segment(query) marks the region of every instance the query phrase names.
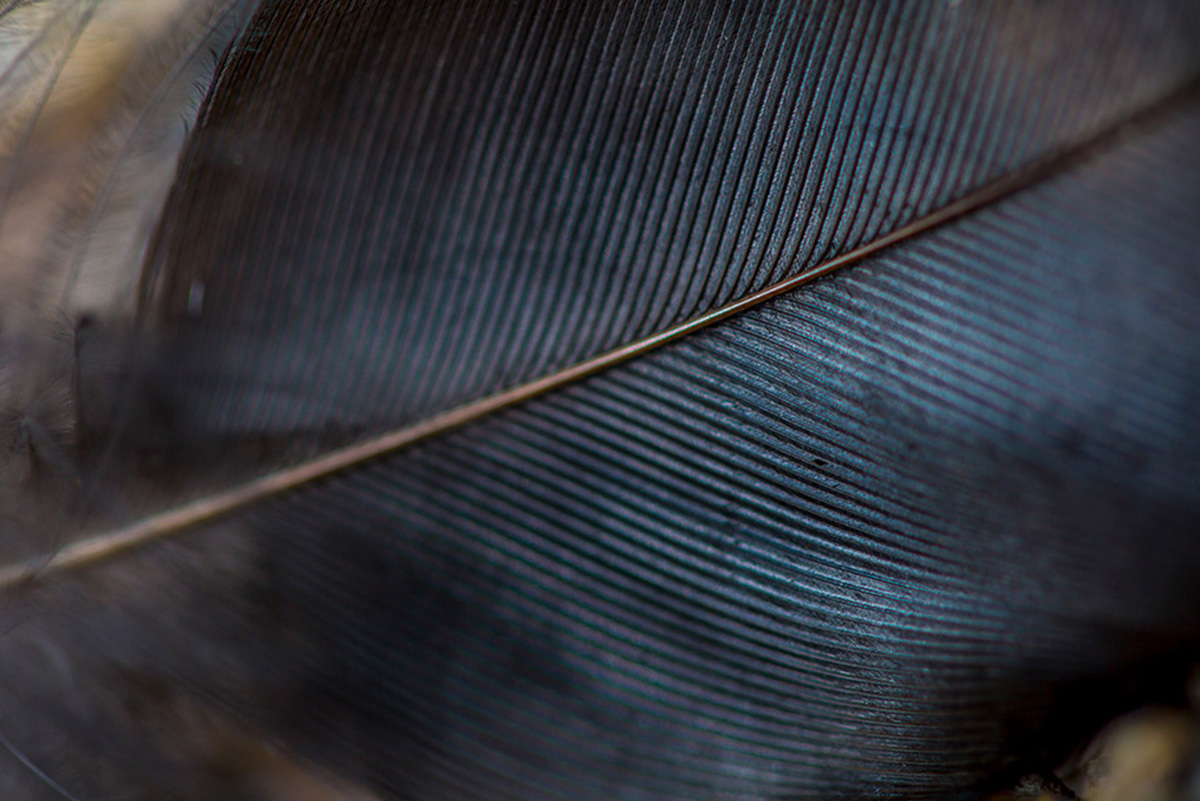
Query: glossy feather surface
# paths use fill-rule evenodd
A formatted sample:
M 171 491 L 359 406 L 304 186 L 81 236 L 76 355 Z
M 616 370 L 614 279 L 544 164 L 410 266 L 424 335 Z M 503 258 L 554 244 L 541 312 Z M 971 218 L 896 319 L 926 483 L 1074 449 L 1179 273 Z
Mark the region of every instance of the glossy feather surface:
M 227 797 L 156 709 L 196 705 L 387 799 L 690 799 L 971 798 L 1022 770 L 1045 769 L 1116 711 L 1177 688 L 1200 643 L 1200 331 L 1200 98 L 1200 17 L 1192 4 L 388 3 L 267 1 L 224 61 L 188 146 L 144 267 L 139 349 L 126 370 L 87 377 L 81 406 L 109 415 L 89 452 L 112 519 L 191 492 L 171 479 L 200 472 L 242 482 L 247 462 L 262 471 L 543 378 L 537 396 L 264 497 L 77 572 L 52 568 L 21 591 L 0 671 L 5 721 L 25 721 L 18 745 L 61 780 L 103 795 Z M 576 381 L 554 383 L 555 372 L 654 335 L 849 252 L 1037 163 L 1041 178 L 852 265 Z
M 176 371 L 184 426 L 195 435 L 395 426 L 528 380 L 694 317 L 877 238 L 1038 158 L 1080 142 L 1187 83 L 1200 67 L 1200 17 L 1192 5 L 875 3 L 274 3 L 264 8 L 252 39 L 226 66 L 192 143 L 145 279 L 172 326 L 196 325 L 184 335 L 195 371 Z
M 1090 693 L 1119 693 L 1105 676 L 1172 651 L 1197 633 L 1196 479 L 1200 432 L 1192 414 L 1199 389 L 1193 317 L 1200 295 L 1194 260 L 1200 118 L 1194 104 L 1176 118 L 1053 181 L 581 384 L 253 509 L 238 518 L 254 551 L 268 606 L 306 632 L 299 651 L 266 649 L 298 672 L 298 686 L 281 680 L 288 705 L 265 718 L 325 760 L 367 761 L 380 786 L 402 798 L 855 797 L 866 793 L 928 798 L 968 786 L 1042 738 L 1087 725 Z M 279 676 L 226 690 L 235 709 L 254 702 Z

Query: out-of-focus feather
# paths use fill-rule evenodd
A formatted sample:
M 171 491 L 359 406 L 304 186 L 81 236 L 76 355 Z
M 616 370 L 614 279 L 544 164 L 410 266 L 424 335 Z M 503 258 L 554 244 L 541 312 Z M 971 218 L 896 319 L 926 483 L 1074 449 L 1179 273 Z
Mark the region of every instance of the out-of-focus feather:
M 198 58 L 204 47 L 220 47 L 245 11 L 245 2 L 164 0 L 143 3 L 80 1 L 21 4 L 1 18 L 0 102 L 4 110 L 0 128 L 0 248 L 9 289 L 4 306 L 6 317 L 21 312 L 36 318 L 62 312 L 100 314 L 131 307 L 141 249 L 174 173 L 173 155 L 181 145 L 189 104 L 193 113 L 201 95 L 195 85 L 211 73 L 213 57 Z
M 22 623 L 4 642 L 2 723 L 20 752 L 63 785 L 126 793 L 147 761 L 146 793 L 193 780 L 192 797 L 220 796 L 187 731 L 251 732 L 388 798 L 969 798 L 1017 771 L 1047 767 L 1121 707 L 1177 687 L 1200 642 L 1200 485 L 1198 251 L 1200 15 L 1191 3 L 1006 4 L 410 3 L 266 1 L 221 65 L 144 262 L 135 352 L 116 374 L 81 372 L 80 393 L 98 430 L 84 458 L 117 534 L 178 534 L 84 569 L 35 572 L 17 597 Z M 756 295 L 874 242 L 890 245 L 807 285 Z M 382 434 L 389 445 L 333 465 L 321 462 L 351 442 Z M 216 489 L 206 514 L 188 511 L 197 486 Z M 174 731 L 181 709 L 205 722 Z M 145 530 L 126 518 L 160 509 Z

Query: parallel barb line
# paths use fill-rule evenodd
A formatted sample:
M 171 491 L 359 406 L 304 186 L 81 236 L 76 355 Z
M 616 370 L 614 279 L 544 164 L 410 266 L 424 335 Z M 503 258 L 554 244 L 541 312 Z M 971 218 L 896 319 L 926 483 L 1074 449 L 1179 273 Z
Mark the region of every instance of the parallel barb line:
M 60 572 L 90 565 L 217 518 L 251 504 L 358 465 L 514 406 L 632 359 L 850 265 L 866 257 L 984 207 L 1068 169 L 1124 133 L 1134 121 L 1175 108 L 1181 99 L 1195 95 L 1195 84 L 1151 105 L 1132 120 L 1126 119 L 1081 144 L 1051 154 L 886 235 L 792 277 L 665 330 L 529 382 L 446 411 L 421 421 L 362 441 L 289 468 L 282 469 L 122 527 L 82 539 L 54 553 L 0 568 L 0 590 Z

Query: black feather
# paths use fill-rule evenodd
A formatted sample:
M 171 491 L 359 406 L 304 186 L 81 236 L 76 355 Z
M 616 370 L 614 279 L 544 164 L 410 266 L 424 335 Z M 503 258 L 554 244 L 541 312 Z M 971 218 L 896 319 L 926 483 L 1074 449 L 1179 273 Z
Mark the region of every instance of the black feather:
M 1178 692 L 1200 644 L 1200 422 L 1200 279 L 1199 12 L 1188 2 L 1078 4 L 591 2 L 533 4 L 266 0 L 220 65 L 143 264 L 137 323 L 104 329 L 79 383 L 91 438 L 76 450 L 90 474 L 80 535 L 49 561 L 8 571 L 17 626 L 0 644 L 3 729 L 21 754 L 74 795 L 120 792 L 222 798 L 253 784 L 221 774 L 197 731 L 264 739 L 388 799 L 968 798 L 1055 762 L 1119 710 Z

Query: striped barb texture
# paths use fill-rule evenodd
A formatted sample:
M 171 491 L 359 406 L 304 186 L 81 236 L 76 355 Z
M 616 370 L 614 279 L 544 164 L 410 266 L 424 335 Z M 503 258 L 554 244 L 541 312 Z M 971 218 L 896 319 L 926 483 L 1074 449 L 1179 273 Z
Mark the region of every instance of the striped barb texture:
M 1190 81 L 1200 63 L 1200 16 L 1191 4 L 865 3 L 382 3 L 268 2 L 249 44 L 227 63 L 194 139 L 144 280 L 172 327 L 189 326 L 184 351 L 198 351 L 191 372 L 171 365 L 189 431 L 375 430 L 404 423 L 538 377 L 709 311 L 871 241 L 1039 158 L 1076 145 Z M 195 321 L 191 298 L 203 286 L 204 313 Z M 296 70 L 300 55 L 320 70 Z
M 199 702 L 388 799 L 520 800 L 972 798 L 1021 771 L 1048 769 L 1099 723 L 1177 683 L 1200 643 L 1200 421 L 1200 289 L 1199 10 L 1192 2 L 833 3 L 609 0 L 537 3 L 266 0 L 219 68 L 143 266 L 138 355 L 115 389 L 82 382 L 92 409 L 119 398 L 101 449 L 102 480 L 121 488 L 117 528 L 151 504 L 224 488 L 527 386 L 535 391 L 356 463 L 222 508 L 221 515 L 90 567 L 31 578 L 30 602 L 66 611 L 0 642 L 10 666 L 49 640 L 73 642 L 83 664 L 5 683 L 49 704 L 65 683 L 138 681 Z M 664 334 L 974 197 L 988 201 L 818 279 L 665 342 Z M 638 342 L 647 346 L 577 381 L 573 367 Z M 98 758 L 115 776 L 133 770 L 114 744 Z M 44 766 L 56 753 L 36 732 L 23 745 Z M 98 713 L 68 709 L 60 719 L 97 727 Z

